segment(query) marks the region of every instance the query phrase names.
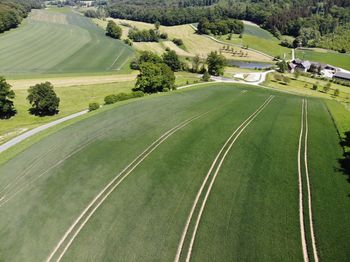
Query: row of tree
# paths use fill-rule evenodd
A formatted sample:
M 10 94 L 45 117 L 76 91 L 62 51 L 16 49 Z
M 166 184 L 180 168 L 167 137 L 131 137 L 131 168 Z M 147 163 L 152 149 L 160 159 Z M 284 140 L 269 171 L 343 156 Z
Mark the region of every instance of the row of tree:
M 58 109 L 60 101 L 59 97 L 57 96 L 51 83 L 49 81 L 44 83 L 36 84 L 35 86 L 31 86 L 28 90 L 28 94 L 27 99 L 32 107 L 29 109 L 29 113 L 40 116 L 53 115 L 58 113 Z M 17 113 L 13 100 L 15 97 L 15 92 L 11 89 L 11 85 L 6 82 L 5 78 L 0 77 L 0 119 L 9 119 Z

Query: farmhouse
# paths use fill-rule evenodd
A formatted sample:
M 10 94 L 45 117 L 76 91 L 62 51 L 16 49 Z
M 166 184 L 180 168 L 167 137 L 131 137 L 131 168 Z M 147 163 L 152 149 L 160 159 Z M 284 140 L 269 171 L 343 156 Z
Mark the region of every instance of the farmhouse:
M 305 61 L 297 59 L 296 59 L 289 63 L 289 68 L 292 73 L 296 70 L 297 70 L 301 71 L 306 72 L 310 69 L 311 65 L 312 64 L 308 61 Z
M 350 81 L 350 73 L 344 72 L 338 72 L 340 71 L 336 72 L 333 76 L 333 78 L 341 80 Z

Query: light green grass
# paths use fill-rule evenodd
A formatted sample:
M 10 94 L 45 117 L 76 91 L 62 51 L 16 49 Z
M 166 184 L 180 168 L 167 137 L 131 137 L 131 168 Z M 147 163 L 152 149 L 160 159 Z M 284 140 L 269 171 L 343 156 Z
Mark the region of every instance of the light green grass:
M 0 120 L 0 136 L 4 136 L 0 139 L 0 143 L 2 143 L 17 135 L 23 129 L 22 131 L 33 128 L 38 126 L 58 119 L 71 114 L 87 109 L 89 102 L 98 102 L 102 104 L 106 95 L 124 92 L 131 92 L 132 87 L 134 87 L 134 81 L 106 84 L 88 85 L 56 88 L 55 90 L 60 99 L 59 114 L 52 116 L 42 117 L 30 115 L 28 111 L 30 107 L 29 103 L 26 99 L 28 94 L 27 90 L 16 90 L 15 106 L 18 112 L 15 116 L 8 120 Z
M 62 261 L 113 260 L 172 261 L 190 208 L 201 183 L 217 153 L 232 131 L 272 93 L 276 96 L 271 103 L 244 132 L 230 152 L 218 177 L 205 211 L 194 248 L 193 261 L 226 261 L 232 258 L 250 261 L 293 261 L 302 259 L 298 218 L 297 149 L 300 123 L 301 97 L 246 86 L 223 84 L 209 84 L 208 86 L 147 97 L 105 108 L 76 123 L 51 134 L 0 166 L 0 190 L 20 175 L 24 175 L 12 189 L 12 193 L 24 186 L 24 190 L 0 209 L 0 260 L 43 261 L 74 220 L 91 200 L 113 177 L 150 144 L 167 130 L 189 117 L 211 110 L 208 114 L 193 122 L 176 133 L 144 160 L 110 196 L 81 231 Z M 316 236 L 320 238 L 321 260 L 341 261 L 348 253 L 344 248 L 349 241 L 350 231 L 348 208 L 349 203 L 344 196 L 348 183 L 337 178 L 335 190 L 327 181 L 336 179 L 330 168 L 336 166 L 338 147 L 334 126 L 327 124 L 331 117 L 319 108 L 320 100 L 316 99 L 311 101 L 310 122 L 310 133 L 320 129 L 314 123 L 321 123 L 325 133 L 312 135 L 311 147 L 316 147 L 310 154 L 313 176 L 322 176 L 315 194 L 323 194 L 321 190 L 327 190 L 322 199 L 330 198 L 324 207 L 319 199 L 314 211 L 318 216 Z M 340 228 L 343 232 L 341 246 L 337 241 Z M 336 223 L 332 223 L 332 214 L 337 213 Z M 57 165 L 61 158 L 66 159 Z M 249 92 L 240 93 L 244 89 Z
M 291 57 L 291 49 L 281 46 L 280 43 L 281 41 L 275 37 L 269 32 L 257 26 L 246 24 L 244 24 L 244 31 L 241 39 L 238 34 L 233 34 L 231 40 L 228 40 L 228 35 L 220 36 L 216 37 L 222 41 L 233 44 L 247 46 L 251 48 L 272 56 L 280 56 L 281 58 L 290 59 Z
M 51 9 L 47 10 L 34 10 L 19 28 L 8 33 L 0 36 L 1 47 L 0 52 L 0 74 L 7 76 L 10 75 L 23 75 L 55 74 L 78 73 L 114 71 L 122 69 L 133 54 L 133 50 L 128 46 L 119 41 L 106 37 L 103 30 L 94 24 L 91 20 L 71 11 L 67 9 L 63 12 L 57 12 L 58 9 Z
M 341 54 L 336 52 L 330 51 L 325 51 L 319 52 L 321 51 L 305 50 L 299 50 L 297 49 L 295 53 L 296 57 L 296 58 L 318 62 L 328 64 L 350 70 L 350 55 L 346 54 Z
M 264 85 L 275 88 L 279 90 L 290 91 L 302 95 L 322 98 L 331 99 L 343 102 L 348 104 L 350 101 L 350 88 L 348 87 L 333 83 L 331 83 L 331 88 L 326 94 L 323 90 L 324 86 L 326 86 L 328 82 L 320 79 L 312 78 L 303 76 L 299 76 L 296 80 L 293 74 L 284 74 L 290 79 L 290 83 L 287 84 L 282 82 L 278 82 L 273 78 L 276 73 L 272 73 L 267 76 Z M 340 90 L 339 96 L 335 97 L 333 96 L 335 88 Z M 317 84 L 318 90 L 312 90 L 313 84 Z

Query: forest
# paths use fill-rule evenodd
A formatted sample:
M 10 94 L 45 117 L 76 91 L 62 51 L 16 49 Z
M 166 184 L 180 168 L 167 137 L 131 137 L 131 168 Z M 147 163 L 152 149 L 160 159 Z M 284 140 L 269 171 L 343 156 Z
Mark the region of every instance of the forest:
M 23 19 L 23 18 L 27 17 L 28 13 L 30 12 L 32 8 L 41 8 L 42 4 L 40 0 L 0 0 L 0 33 L 16 27 L 20 24 Z

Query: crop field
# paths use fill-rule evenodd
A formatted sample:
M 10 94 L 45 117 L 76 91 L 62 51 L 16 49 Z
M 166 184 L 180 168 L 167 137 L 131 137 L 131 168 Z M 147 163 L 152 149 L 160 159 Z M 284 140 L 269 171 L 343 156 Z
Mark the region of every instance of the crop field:
M 323 50 L 321 51 L 315 51 L 311 49 L 307 50 L 303 50 L 297 49 L 296 52 L 296 58 L 307 60 L 314 61 L 340 67 L 345 69 L 350 70 L 350 55 L 346 54 L 337 53 L 337 52 Z
M 93 23 L 92 21 L 68 9 L 63 9 L 64 11 L 57 9 L 47 9 L 45 10 L 34 10 L 19 28 L 1 35 L 0 40 L 1 45 L 0 52 L 0 74 L 5 75 L 46 74 L 50 73 L 59 74 L 71 73 L 115 71 L 124 67 L 133 54 L 133 49 L 119 41 L 104 36 L 104 31 Z
M 348 245 L 350 241 L 349 184 L 337 165 L 342 153 L 337 132 L 325 103 L 322 99 L 296 96 L 243 85 L 223 84 L 208 84 L 186 90 L 151 96 L 115 104 L 47 136 L 5 162 L 0 165 L 0 261 L 186 261 L 297 261 L 318 258 L 322 261 L 347 261 L 350 256 Z

